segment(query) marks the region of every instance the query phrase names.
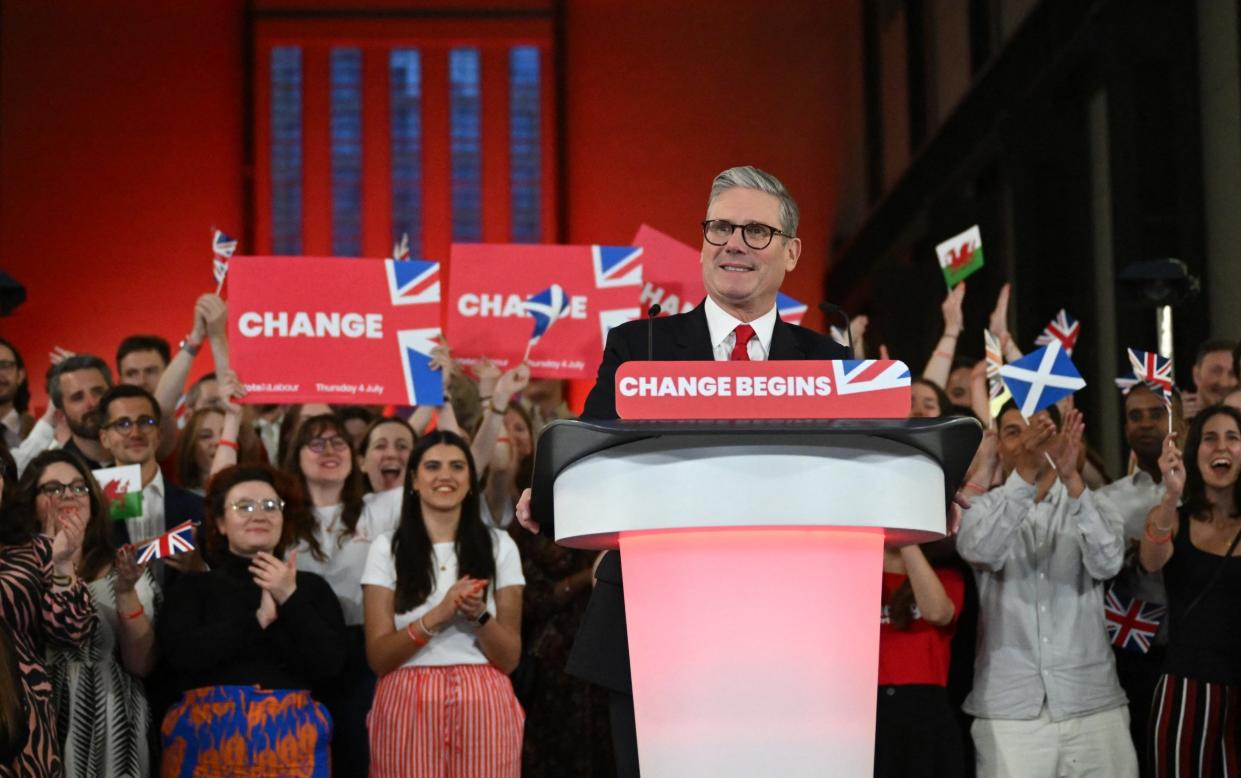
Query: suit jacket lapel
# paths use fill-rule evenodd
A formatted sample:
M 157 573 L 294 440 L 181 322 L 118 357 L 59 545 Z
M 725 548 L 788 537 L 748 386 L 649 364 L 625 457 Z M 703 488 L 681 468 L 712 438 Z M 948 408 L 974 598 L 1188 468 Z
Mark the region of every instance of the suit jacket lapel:
M 774 360 L 803 360 L 807 358 L 803 349 L 799 346 L 790 326 L 783 322 L 778 316 L 773 330 L 768 359 Z
M 714 358 L 714 354 L 706 318 L 704 304 L 701 304 L 679 320 L 682 326 L 678 327 L 673 334 L 672 339 L 676 348 L 676 358 L 691 360 L 710 360 Z

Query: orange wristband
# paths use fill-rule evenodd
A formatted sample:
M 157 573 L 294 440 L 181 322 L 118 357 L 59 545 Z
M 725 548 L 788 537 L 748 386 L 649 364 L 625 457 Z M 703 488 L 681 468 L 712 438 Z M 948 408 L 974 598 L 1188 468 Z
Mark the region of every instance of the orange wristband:
M 237 442 L 231 440 L 221 439 L 218 441 L 218 445 L 227 447 L 239 452 L 239 446 Z
M 145 612 L 144 606 L 140 604 L 137 610 L 128 614 L 118 614 L 122 620 L 132 620 L 142 616 Z
M 1153 524 L 1148 522 L 1145 528 L 1144 537 L 1152 543 L 1158 545 L 1166 544 L 1172 540 L 1172 530 L 1168 529 L 1163 537 L 1156 537 L 1152 532 Z
M 415 629 L 417 622 L 411 622 L 406 626 L 405 630 L 410 639 L 419 647 L 425 646 L 430 641 L 427 639 L 418 634 L 417 630 Z

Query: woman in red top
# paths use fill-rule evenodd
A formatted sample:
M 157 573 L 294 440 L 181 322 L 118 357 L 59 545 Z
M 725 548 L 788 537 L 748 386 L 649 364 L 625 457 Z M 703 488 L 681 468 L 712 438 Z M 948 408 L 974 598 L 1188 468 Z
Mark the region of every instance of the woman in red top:
M 946 689 L 953 631 L 963 604 L 965 585 L 963 574 L 949 566 L 933 566 L 919 545 L 885 548 L 879 658 L 875 775 L 908 778 L 916 776 L 959 776 L 964 774 L 964 752 L 954 709 Z

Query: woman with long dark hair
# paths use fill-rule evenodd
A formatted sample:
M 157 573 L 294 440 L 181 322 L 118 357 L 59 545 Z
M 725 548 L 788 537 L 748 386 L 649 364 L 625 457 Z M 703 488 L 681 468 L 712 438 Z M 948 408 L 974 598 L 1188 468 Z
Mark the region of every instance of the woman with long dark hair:
M 1162 570 L 1168 598 L 1168 642 L 1164 672 L 1157 684 L 1149 721 L 1150 767 L 1154 775 L 1238 775 L 1239 748 L 1237 725 L 1241 687 L 1241 558 L 1237 557 L 1241 534 L 1241 411 L 1220 405 L 1201 410 L 1189 428 L 1183 457 L 1171 435 L 1166 439 L 1159 462 L 1166 492 L 1162 501 L 1150 512 L 1139 550 L 1140 563 L 1148 571 Z
M 520 775 L 523 716 L 507 674 L 515 668 L 520 654 L 521 593 L 524 582 L 517 548 L 506 534 L 485 526 L 480 518 L 478 477 L 468 444 L 457 434 L 438 430 L 421 438 L 411 455 L 400 525 L 393 534 L 381 536 L 372 543 L 363 577 L 367 657 L 380 678 L 369 720 L 372 776 L 460 774 L 484 778 Z
M 303 493 L 308 496 L 314 521 L 314 539 L 297 544 L 297 569 L 318 574 L 328 582 L 340 602 L 348 632 L 348 654 L 341 673 L 323 687 L 323 698 L 333 716 L 334 728 L 332 756 L 335 774 L 364 774 L 368 763 L 366 716 L 372 704 L 376 678 L 366 662 L 361 579 L 372 539 L 395 528 L 400 514 L 401 489 L 387 490 L 369 501 L 364 500 L 363 476 L 357 466 L 351 437 L 347 432 L 343 420 L 333 413 L 304 418 L 289 444 L 289 453 L 283 468 L 296 479 Z
M 37 456 L 23 475 L 17 510 L 32 511 L 47 535 L 60 517 L 71 511 L 85 517 L 84 540 L 71 561 L 90 591 L 97 627 L 89 640 L 49 650 L 47 660 L 65 775 L 87 778 L 98 775 L 146 776 L 149 772 L 148 729 L 151 719 L 143 682 L 155 665 L 155 613 L 160 594 L 152 574 L 136 563 L 133 548 L 116 549 L 112 542 L 112 519 L 94 476 L 73 453 L 52 449 Z
M 73 568 L 73 557 L 81 546 L 86 524 L 85 511 L 68 510 L 55 513 L 53 535 L 44 535 L 34 510 L 14 508 L 17 487 L 16 466 L 6 452 L 0 459 L 0 618 L 10 630 L 20 671 L 22 703 L 26 716 L 27 739 L 21 752 L 13 759 L 0 764 L 0 776 L 22 778 L 63 775 L 63 767 L 58 746 L 51 683 L 43 660 L 49 646 L 73 646 L 88 639 L 96 623 L 89 590 Z M 71 477 L 69 482 L 52 481 L 52 473 L 45 470 L 24 483 L 37 501 L 57 503 L 68 495 L 80 494 L 85 484 Z
M 345 656 L 345 629 L 339 602 L 329 585 L 319 576 L 296 569 L 296 552 L 283 556 L 293 540 L 293 517 L 306 509 L 293 479 L 264 464 L 228 467 L 212 477 L 206 498 L 206 541 L 215 564 L 210 572 L 185 575 L 170 592 L 159 626 L 159 640 L 183 697 L 167 712 L 162 724 L 162 776 L 224 775 L 235 776 L 329 775 L 331 720 L 324 707 L 313 699 L 310 690 L 338 675 Z
M 175 450 L 177 483 L 184 488 L 201 496 L 205 494 L 206 485 L 210 477 L 212 463 L 220 443 L 224 425 L 224 412 L 215 406 L 193 411 L 184 429 L 180 431 Z

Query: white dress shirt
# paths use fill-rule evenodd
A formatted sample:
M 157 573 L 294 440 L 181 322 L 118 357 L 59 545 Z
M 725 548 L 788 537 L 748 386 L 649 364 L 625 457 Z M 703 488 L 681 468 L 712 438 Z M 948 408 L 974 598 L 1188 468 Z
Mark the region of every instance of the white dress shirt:
M 722 309 L 709 295 L 704 307 L 715 360 L 720 361 L 729 361 L 736 339 L 735 328 L 744 323 Z M 777 310 L 774 304 L 769 311 L 758 318 L 748 323 L 754 330 L 756 336 L 747 343 L 747 351 L 751 361 L 764 361 L 768 359 L 773 330 L 777 317 Z

